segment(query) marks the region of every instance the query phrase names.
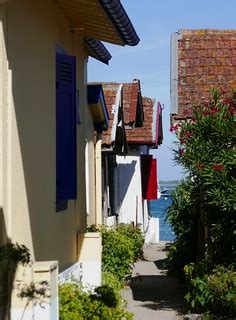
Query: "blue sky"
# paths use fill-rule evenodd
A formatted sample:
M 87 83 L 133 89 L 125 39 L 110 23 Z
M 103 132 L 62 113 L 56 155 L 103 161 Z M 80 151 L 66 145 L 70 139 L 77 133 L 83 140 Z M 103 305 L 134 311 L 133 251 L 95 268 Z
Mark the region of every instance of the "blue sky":
M 173 0 L 147 0 L 143 1 L 131 0 L 120 0 L 126 10 L 140 39 L 140 43 L 135 47 L 126 46 L 121 47 L 104 43 L 112 56 L 109 67 L 91 58 L 88 63 L 89 81 L 105 81 L 130 82 L 135 78 L 140 79 L 143 96 L 151 97 L 160 101 L 164 106 L 163 122 L 164 130 L 164 140 L 162 146 L 157 149 L 154 153 L 158 160 L 159 174 L 159 180 L 166 180 L 179 179 L 183 176 L 182 169 L 174 164 L 172 151 L 173 145 L 173 136 L 169 131 L 169 115 L 170 105 L 169 101 L 170 83 L 170 34 L 181 29 L 199 29 L 203 28 L 226 29 L 236 29 L 236 0 L 181 0 L 177 1 Z

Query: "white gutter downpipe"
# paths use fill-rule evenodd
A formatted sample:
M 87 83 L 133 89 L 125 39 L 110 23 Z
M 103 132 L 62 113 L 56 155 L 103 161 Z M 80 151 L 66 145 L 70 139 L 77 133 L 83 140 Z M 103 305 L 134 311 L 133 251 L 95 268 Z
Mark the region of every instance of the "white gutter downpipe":
M 181 31 L 174 33 L 171 34 L 171 46 L 170 67 L 170 111 L 171 115 L 176 114 L 178 114 L 178 40 L 180 40 L 182 36 L 181 35 Z
M 116 95 L 116 99 L 115 103 L 112 107 L 112 113 L 114 114 L 112 127 L 111 134 L 111 143 L 112 145 L 115 141 L 116 133 L 116 128 L 118 124 L 118 119 L 119 107 L 121 102 L 121 98 L 122 84 L 120 84 L 117 91 Z
M 101 225 L 102 225 L 103 221 L 102 216 L 102 158 L 101 154 L 102 142 L 101 134 L 97 134 L 97 141 L 95 147 L 95 196 L 95 222 L 96 226 Z

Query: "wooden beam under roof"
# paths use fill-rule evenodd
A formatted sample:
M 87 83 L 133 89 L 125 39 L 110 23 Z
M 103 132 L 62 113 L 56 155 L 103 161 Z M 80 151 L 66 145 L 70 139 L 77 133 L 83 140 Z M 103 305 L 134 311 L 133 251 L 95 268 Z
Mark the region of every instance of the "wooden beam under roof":
M 55 0 L 56 2 L 61 8 L 68 19 L 70 24 L 71 30 L 77 31 L 84 35 L 84 37 L 92 38 L 119 45 L 124 45 L 124 41 L 121 37 L 119 33 L 109 18 L 100 4 L 98 0 Z

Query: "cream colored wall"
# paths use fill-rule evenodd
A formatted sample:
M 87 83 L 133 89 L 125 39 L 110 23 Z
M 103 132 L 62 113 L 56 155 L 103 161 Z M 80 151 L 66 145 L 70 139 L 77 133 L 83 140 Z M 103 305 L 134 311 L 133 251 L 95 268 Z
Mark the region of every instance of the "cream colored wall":
M 77 156 L 79 161 L 78 165 L 82 170 L 78 174 L 78 181 L 77 185 L 79 198 L 84 200 L 82 201 L 77 201 L 77 206 L 79 209 L 79 211 L 86 214 L 78 215 L 79 221 L 79 231 L 83 233 L 86 232 L 86 226 L 94 223 L 95 215 L 95 176 L 94 163 L 95 159 L 94 152 L 94 128 L 92 115 L 88 106 L 87 101 L 87 59 L 84 59 L 84 55 L 81 55 L 81 49 L 84 44 L 83 40 L 78 34 L 74 33 L 73 35 L 74 49 L 77 56 L 77 69 L 78 78 L 77 79 L 79 87 L 84 89 L 80 91 L 80 115 L 83 120 L 81 125 L 79 125 L 77 130 L 78 134 L 77 139 L 79 145 L 78 150 Z M 86 140 L 88 144 L 88 181 L 86 181 L 85 172 L 85 152 Z M 85 184 L 88 183 L 89 204 L 86 209 L 86 191 Z M 84 68 L 84 73 L 81 73 L 80 69 L 83 64 Z
M 4 34 L 5 41 L 7 40 L 7 58 L 9 65 L 8 75 L 1 75 L 2 82 L 1 91 L 7 83 L 9 89 L 1 98 L 0 129 L 3 133 L 3 143 L 0 147 L 3 151 L 0 157 L 0 178 L 3 183 L 3 189 L 0 185 L 0 200 L 6 219 L 8 237 L 14 242 L 23 243 L 31 250 L 32 257 L 36 260 L 59 260 L 60 271 L 77 259 L 77 251 L 76 236 L 78 231 L 85 232 L 86 223 L 85 204 L 85 161 L 84 156 L 85 138 L 89 139 L 89 146 L 92 159 L 94 155 L 92 119 L 87 107 L 86 84 L 87 60 L 84 51 L 83 41 L 78 35 L 74 35 L 70 32 L 68 24 L 61 11 L 49 0 L 34 1 L 30 0 L 10 0 L 8 6 L 7 30 Z M 77 54 L 77 86 L 80 91 L 80 108 L 82 124 L 77 127 L 78 143 L 78 201 L 69 201 L 69 209 L 56 214 L 55 208 L 56 182 L 55 171 L 56 160 L 55 155 L 55 51 L 56 42 L 64 47 L 69 54 Z M 95 212 L 94 169 L 94 164 L 91 159 L 91 207 Z M 0 64 L 6 68 L 6 62 L 3 54 L 4 61 Z M 5 9 L 1 7 L 0 12 L 3 13 Z
M 8 82 L 7 71 L 8 66 L 7 64 L 6 43 L 4 33 L 5 35 L 7 24 L 7 5 L 1 3 L 0 8 L 0 244 L 5 242 L 7 238 L 7 234 L 9 233 L 9 223 L 10 225 L 9 219 L 6 213 L 3 209 L 4 199 L 4 193 L 3 182 L 6 178 L 6 168 L 3 161 L 3 156 L 2 156 L 5 151 L 6 146 L 7 142 L 6 130 L 7 122 L 3 122 L 3 119 L 7 119 L 7 109 L 2 107 L 6 105 L 8 100 L 7 93 L 7 80 Z

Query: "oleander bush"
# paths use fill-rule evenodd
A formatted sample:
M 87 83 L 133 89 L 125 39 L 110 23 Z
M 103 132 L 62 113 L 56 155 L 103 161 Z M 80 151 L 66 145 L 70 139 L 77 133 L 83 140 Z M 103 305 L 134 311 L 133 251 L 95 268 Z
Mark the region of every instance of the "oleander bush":
M 138 259 L 142 254 L 142 250 L 144 239 L 141 232 L 139 228 L 135 228 L 129 225 L 121 225 L 116 229 L 102 228 L 102 243 L 103 247 L 102 256 L 102 268 L 104 272 L 109 272 L 115 276 L 120 282 L 124 282 L 126 278 L 130 276 L 132 272 L 133 265 Z
M 117 294 L 112 287 L 105 285 L 96 288 L 94 293 L 89 293 L 84 291 L 81 286 L 77 283 L 68 283 L 60 285 L 59 290 L 59 319 L 62 320 L 109 320 L 113 319 L 122 320 L 133 320 L 133 315 L 124 309 L 124 307 L 119 299 L 117 299 Z
M 188 287 L 188 292 L 185 297 L 185 301 L 186 300 L 191 311 L 198 312 L 207 312 L 216 315 L 226 315 L 230 317 L 236 316 L 236 271 L 234 266 L 232 265 L 228 267 L 217 266 L 211 271 L 207 271 L 208 267 L 203 264 L 198 265 L 190 264 L 185 267 L 185 271 L 186 277 L 189 282 Z
M 236 260 L 236 217 L 235 213 L 236 205 L 236 161 L 235 156 L 236 136 L 235 132 L 236 91 L 230 97 L 218 89 L 212 89 L 210 99 L 204 103 L 192 106 L 186 116 L 186 120 L 172 125 L 170 131 L 174 133 L 177 140 L 174 152 L 176 162 L 186 170 L 187 177 L 177 188 L 173 196 L 173 202 L 168 210 L 167 217 L 176 235 L 176 239 L 168 254 L 170 270 L 176 270 L 184 277 L 184 270 L 189 284 L 186 300 L 192 310 L 199 312 L 205 312 L 211 315 L 231 316 L 235 314 L 236 294 L 235 290 L 236 284 L 235 268 L 231 266 Z
M 179 189 L 178 198 L 174 198 L 173 205 L 170 209 L 169 220 L 177 236 L 177 241 L 187 232 L 189 235 L 193 233 L 197 234 L 195 243 L 189 242 L 195 256 L 195 260 L 200 260 L 207 256 L 215 266 L 216 264 L 229 265 L 236 257 L 235 235 L 236 217 L 235 213 L 236 205 L 236 163 L 235 154 L 236 136 L 235 132 L 236 96 L 236 92 L 230 97 L 225 96 L 225 94 L 216 89 L 212 89 L 209 101 L 192 107 L 191 114 L 186 115 L 188 120 L 172 125 L 170 129 L 175 135 L 177 139 L 177 147 L 174 151 L 176 162 L 185 168 L 188 175 L 188 186 L 189 190 L 185 189 L 182 195 Z M 185 197 L 186 193 L 188 197 L 187 202 Z M 174 214 L 170 211 L 176 210 Z M 198 248 L 194 248 L 197 243 Z M 183 226 L 187 226 L 186 230 Z

